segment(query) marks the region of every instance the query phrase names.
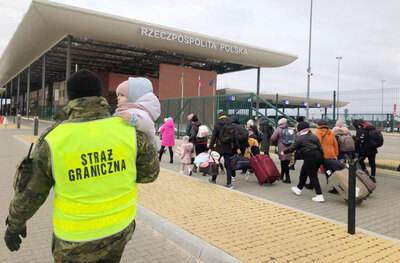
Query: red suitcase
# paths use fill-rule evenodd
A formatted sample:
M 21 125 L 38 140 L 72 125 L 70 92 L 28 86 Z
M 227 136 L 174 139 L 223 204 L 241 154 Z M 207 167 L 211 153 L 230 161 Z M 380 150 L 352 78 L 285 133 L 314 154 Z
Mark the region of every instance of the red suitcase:
M 269 183 L 271 184 L 275 182 L 280 176 L 280 174 L 275 164 L 269 155 L 264 155 L 258 154 L 260 155 L 252 156 L 250 159 L 250 164 L 257 178 L 260 185 L 264 183 Z

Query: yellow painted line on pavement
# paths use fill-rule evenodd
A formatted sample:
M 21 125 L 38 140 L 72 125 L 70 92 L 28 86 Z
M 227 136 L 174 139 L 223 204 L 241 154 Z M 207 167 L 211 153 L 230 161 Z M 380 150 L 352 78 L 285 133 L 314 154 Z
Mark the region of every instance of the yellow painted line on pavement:
M 191 233 L 245 262 L 349 262 L 353 261 L 364 262 L 397 262 L 400 258 L 400 243 L 359 232 L 354 235 L 349 235 L 345 227 L 326 220 L 311 216 L 233 191 L 207 183 L 199 181 L 162 169 L 158 179 L 153 184 L 140 184 L 138 188 L 138 202 L 149 209 Z M 292 194 L 288 188 L 288 195 Z M 314 204 L 322 206 L 325 204 Z

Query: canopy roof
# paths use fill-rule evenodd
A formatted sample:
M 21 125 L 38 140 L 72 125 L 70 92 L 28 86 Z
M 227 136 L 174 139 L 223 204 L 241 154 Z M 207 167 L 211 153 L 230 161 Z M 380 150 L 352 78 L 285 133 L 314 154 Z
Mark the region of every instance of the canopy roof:
M 47 52 L 46 57 L 46 81 L 60 81 L 65 79 L 66 63 L 67 35 L 72 37 L 72 68 L 77 64 L 79 68 L 86 68 L 94 70 L 158 77 L 159 64 L 163 63 L 188 66 L 194 68 L 215 71 L 220 74 L 258 67 L 278 67 L 286 65 L 297 59 L 295 55 L 257 47 L 204 35 L 98 12 L 43 0 L 33 0 L 30 6 L 0 59 L 0 88 L 31 65 L 32 83 L 40 83 L 42 62 L 38 59 Z

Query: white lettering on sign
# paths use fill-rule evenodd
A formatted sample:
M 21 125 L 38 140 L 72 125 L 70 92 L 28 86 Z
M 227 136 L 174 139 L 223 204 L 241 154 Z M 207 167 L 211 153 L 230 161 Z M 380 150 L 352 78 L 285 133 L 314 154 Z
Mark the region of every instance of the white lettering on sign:
M 196 38 L 182 34 L 177 34 L 165 31 L 156 30 L 151 28 L 144 27 L 140 27 L 140 34 L 147 37 L 152 38 L 161 39 L 167 41 L 173 41 L 188 45 L 191 45 L 203 48 L 207 48 L 235 54 L 247 56 L 248 54 L 248 49 L 237 46 L 224 43 L 215 43 L 214 41 L 199 39 L 201 38 Z

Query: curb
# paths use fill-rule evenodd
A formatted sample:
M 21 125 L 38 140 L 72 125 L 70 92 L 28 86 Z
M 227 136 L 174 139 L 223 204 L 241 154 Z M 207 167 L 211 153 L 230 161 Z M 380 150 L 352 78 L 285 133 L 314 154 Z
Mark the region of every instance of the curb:
M 148 224 L 154 229 L 164 235 L 190 253 L 194 255 L 200 259 L 206 262 L 215 263 L 238 263 L 243 262 L 218 248 L 210 244 L 185 230 L 167 220 L 163 217 L 155 213 L 141 205 L 137 203 L 137 216 L 141 219 L 143 223 Z

